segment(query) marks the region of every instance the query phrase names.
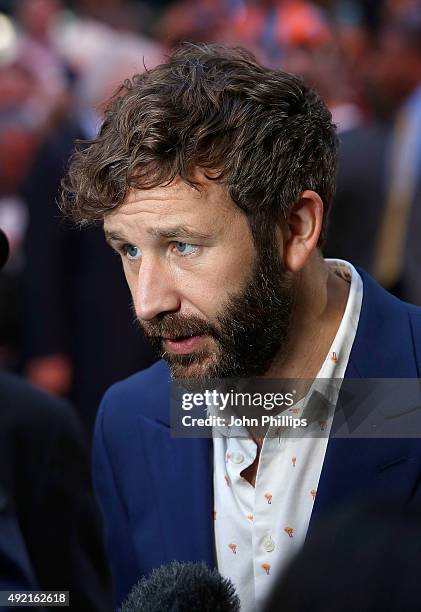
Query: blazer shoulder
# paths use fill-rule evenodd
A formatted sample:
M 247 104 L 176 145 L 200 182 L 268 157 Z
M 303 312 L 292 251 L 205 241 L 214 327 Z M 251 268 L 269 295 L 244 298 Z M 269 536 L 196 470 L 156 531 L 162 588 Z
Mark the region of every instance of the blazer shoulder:
M 169 405 L 170 379 L 169 369 L 162 359 L 148 368 L 134 374 L 127 378 L 112 385 L 105 393 L 101 402 L 98 416 L 104 415 L 109 423 L 117 417 L 119 421 L 133 418 L 141 415 L 154 417 Z
M 348 376 L 351 370 L 361 378 L 416 378 L 420 376 L 421 366 L 421 339 L 420 308 L 404 302 L 387 292 L 359 266 L 357 269 L 363 281 L 363 300 L 356 334 L 349 361 Z

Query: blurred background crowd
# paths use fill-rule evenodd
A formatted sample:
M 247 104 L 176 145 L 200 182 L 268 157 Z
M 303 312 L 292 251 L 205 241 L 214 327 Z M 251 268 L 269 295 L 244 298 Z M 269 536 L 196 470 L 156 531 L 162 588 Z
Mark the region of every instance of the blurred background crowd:
M 152 363 L 153 358 L 133 323 L 129 296 L 117 257 L 104 243 L 101 228 L 77 229 L 65 225 L 57 206 L 60 181 L 75 138 L 92 138 L 100 124 L 103 104 L 123 79 L 158 63 L 178 41 L 215 41 L 249 47 L 263 64 L 300 74 L 322 94 L 331 110 L 340 137 L 338 187 L 324 255 L 343 258 L 368 270 L 380 283 L 403 299 L 421 305 L 421 1 L 412 0 L 127 0 L 0 0 L 0 223 L 11 243 L 11 258 L 0 276 L 0 367 L 22 373 L 31 383 L 56 395 L 72 398 L 90 434 L 101 395 L 110 384 Z

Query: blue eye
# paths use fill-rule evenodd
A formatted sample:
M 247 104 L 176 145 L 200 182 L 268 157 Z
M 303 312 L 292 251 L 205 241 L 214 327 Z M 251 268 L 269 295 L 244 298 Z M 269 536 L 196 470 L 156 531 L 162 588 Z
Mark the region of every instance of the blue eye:
M 125 245 L 124 250 L 126 257 L 131 260 L 136 259 L 141 255 L 139 248 L 133 245 Z
M 192 253 L 195 252 L 195 246 L 191 244 L 183 242 L 176 242 L 175 244 L 175 248 L 178 254 L 183 255 L 187 255 Z

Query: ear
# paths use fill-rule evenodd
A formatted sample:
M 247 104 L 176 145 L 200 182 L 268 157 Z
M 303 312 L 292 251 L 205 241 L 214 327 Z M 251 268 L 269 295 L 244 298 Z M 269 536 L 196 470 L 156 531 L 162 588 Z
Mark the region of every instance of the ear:
M 319 195 L 315 192 L 310 190 L 306 190 L 301 195 L 299 199 L 293 206 L 287 214 L 284 227 L 286 231 L 284 235 L 284 263 L 287 269 L 293 272 L 299 271 L 303 268 L 312 252 L 316 249 L 321 231 L 323 219 L 323 203 Z

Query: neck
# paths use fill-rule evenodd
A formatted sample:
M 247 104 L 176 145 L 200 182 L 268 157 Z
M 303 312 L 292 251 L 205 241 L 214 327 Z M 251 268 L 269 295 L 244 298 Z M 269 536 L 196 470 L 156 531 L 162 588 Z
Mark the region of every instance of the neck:
M 300 273 L 296 289 L 296 301 L 292 325 L 287 345 L 278 355 L 266 375 L 269 378 L 284 378 L 311 379 L 315 378 L 321 367 L 337 332 L 345 310 L 349 292 L 349 283 L 339 277 L 331 271 L 320 255 L 315 253 L 309 260 L 305 267 Z

